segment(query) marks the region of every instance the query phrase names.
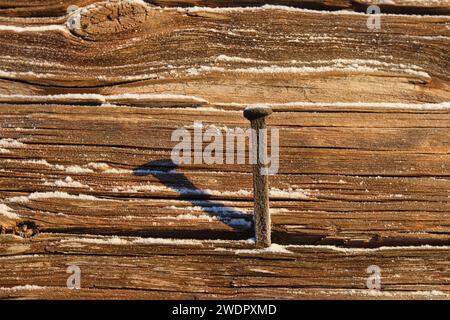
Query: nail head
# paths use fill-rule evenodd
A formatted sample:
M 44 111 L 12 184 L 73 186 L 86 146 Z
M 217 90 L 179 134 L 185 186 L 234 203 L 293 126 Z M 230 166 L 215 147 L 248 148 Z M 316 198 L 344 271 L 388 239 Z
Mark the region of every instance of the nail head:
M 250 106 L 245 108 L 243 114 L 245 118 L 251 121 L 252 120 L 256 120 L 256 119 L 268 116 L 273 112 L 271 108 L 267 106 L 262 105 L 259 106 Z

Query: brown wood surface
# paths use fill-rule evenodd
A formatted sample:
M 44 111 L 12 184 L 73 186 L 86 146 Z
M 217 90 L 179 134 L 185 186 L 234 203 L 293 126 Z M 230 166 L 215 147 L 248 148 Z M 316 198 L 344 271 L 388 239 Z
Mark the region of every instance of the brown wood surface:
M 369 5 L 379 5 L 383 12 L 400 13 L 445 14 L 450 12 L 450 4 L 449 0 L 436 0 L 432 1 L 422 0 L 392 0 L 388 1 L 380 0 L 143 0 L 149 4 L 164 7 L 185 7 L 194 6 L 217 7 L 256 6 L 268 4 L 273 5 L 282 5 L 301 8 L 328 10 L 334 10 L 351 9 L 357 11 L 365 11 Z M 81 7 L 101 1 L 95 0 L 2 0 L 0 3 L 0 16 L 17 17 L 53 17 L 65 15 L 69 6 L 76 6 Z
M 397 0 L 391 9 L 408 15 L 383 14 L 381 31 L 367 30 L 367 15 L 353 12 L 329 12 L 322 9 L 364 11 L 365 5 L 376 1 L 228 1 L 220 4 L 231 8 L 216 8 L 217 1 L 164 1 L 130 2 L 50 1 L 0 1 L 0 298 L 163 298 L 271 298 L 450 299 L 450 181 L 449 30 L 448 0 L 426 9 L 430 15 L 416 16 L 428 5 Z M 248 104 L 269 103 L 273 110 L 267 126 L 280 129 L 280 173 L 270 177 L 270 202 L 273 224 L 273 249 L 258 251 L 247 239 L 253 237 L 252 169 L 250 165 L 205 164 L 181 165 L 167 174 L 172 147 L 171 133 L 182 126 L 192 132 L 194 121 L 201 121 L 205 128 L 227 129 L 250 126 L 241 113 Z M 82 267 L 82 290 L 66 289 L 67 266 L 73 264 Z M 382 291 L 366 289 L 367 269 L 372 264 L 382 268 Z M 66 23 L 76 15 L 66 15 L 67 5 L 85 6 L 78 26 L 70 31 Z M 273 7 L 237 9 L 232 6 L 268 4 L 294 5 L 296 9 Z M 209 7 L 192 9 L 192 4 Z
M 47 23 L 30 19 L 14 20 L 3 18 L 6 27 L 12 23 L 23 28 L 20 32 L 4 29 L 0 31 L 2 63 L 0 94 L 42 95 L 72 93 L 99 93 L 103 94 L 136 93 L 170 93 L 198 96 L 211 103 L 224 102 L 288 102 L 303 101 L 326 102 L 440 102 L 448 100 L 448 54 L 449 18 L 438 16 L 384 16 L 382 32 L 371 31 L 366 27 L 367 16 L 362 14 L 317 12 L 313 11 L 258 8 L 242 10 L 203 9 L 154 9 L 148 5 L 128 5 L 113 16 L 107 18 L 113 3 L 100 3 L 82 12 L 79 26 L 70 32 L 63 21 Z M 39 27 L 47 27 L 51 30 L 40 31 Z
M 105 297 L 125 299 L 237 299 L 306 299 L 354 298 L 365 299 L 448 299 L 450 295 L 450 259 L 448 247 L 386 248 L 382 250 L 341 250 L 331 247 L 312 246 L 286 247 L 282 253 L 259 250 L 243 243 L 201 243 L 177 245 L 169 244 L 138 244 L 135 239 L 115 238 L 116 244 L 109 244 L 112 238 L 83 238 L 52 235 L 29 240 L 4 237 L 0 243 L 0 249 L 3 255 L 0 259 L 2 283 L 0 297 L 11 298 L 60 298 L 68 299 Z M 378 265 L 381 269 L 383 291 L 368 290 L 366 286 L 367 268 L 371 265 Z M 67 268 L 71 265 L 78 265 L 82 271 L 82 290 L 70 290 L 66 288 Z

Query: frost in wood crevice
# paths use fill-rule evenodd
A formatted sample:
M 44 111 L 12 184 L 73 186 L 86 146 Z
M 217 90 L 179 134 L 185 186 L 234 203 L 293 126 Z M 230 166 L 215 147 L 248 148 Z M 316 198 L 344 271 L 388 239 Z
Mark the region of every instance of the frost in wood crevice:
M 6 218 L 13 219 L 18 219 L 21 217 L 15 213 L 13 209 L 4 204 L 0 204 L 0 214 L 6 217 Z

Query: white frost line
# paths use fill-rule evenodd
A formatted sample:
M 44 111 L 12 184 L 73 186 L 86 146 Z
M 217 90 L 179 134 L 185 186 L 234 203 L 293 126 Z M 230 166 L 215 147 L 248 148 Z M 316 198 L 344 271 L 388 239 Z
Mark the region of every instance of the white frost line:
M 262 60 L 257 60 L 250 58 L 244 58 L 240 57 L 223 55 L 220 55 L 215 58 L 215 61 L 229 62 L 233 62 L 252 63 L 261 63 L 261 62 L 265 63 L 269 63 L 268 61 Z
M 291 188 L 291 187 L 287 189 L 270 188 L 269 193 L 270 197 L 281 197 L 285 198 L 304 199 L 309 199 L 311 194 L 309 190 Z
M 205 131 L 212 132 L 211 131 L 219 133 L 225 132 L 234 133 L 236 129 L 241 129 L 240 127 L 234 126 L 230 126 L 222 125 L 224 126 L 219 126 L 212 124 L 205 124 L 200 122 L 194 122 L 194 124 L 186 125 L 183 126 L 183 128 L 190 129 L 200 129 Z
M 251 192 L 247 190 L 229 191 L 224 191 L 222 192 L 217 190 L 205 189 L 179 188 L 171 188 L 161 185 L 139 185 L 135 186 L 129 185 L 131 186 L 124 186 L 116 187 L 112 190 L 115 192 L 130 192 L 132 193 L 144 191 L 153 192 L 174 192 L 183 195 L 199 195 L 236 196 L 250 196 Z
M 0 153 L 4 154 L 9 153 L 11 153 L 11 150 L 5 148 L 20 148 L 25 146 L 25 144 L 13 139 L 8 138 L 6 139 L 0 139 Z
M 280 63 L 281 62 L 293 65 L 288 67 L 273 65 L 260 68 L 234 69 L 240 72 L 259 73 L 273 73 L 280 72 L 303 73 L 312 73 L 325 72 L 337 70 L 354 71 L 368 72 L 373 71 L 381 71 L 380 68 L 386 68 L 393 71 L 409 73 L 415 75 L 425 77 L 430 77 L 427 73 L 423 72 L 423 69 L 415 65 L 399 63 L 393 63 L 371 59 L 345 59 L 315 60 L 307 62 L 294 60 L 284 61 L 270 61 L 260 60 L 262 61 L 238 57 L 232 57 L 221 55 L 216 57 L 215 61 L 227 61 L 244 62 L 248 63 L 253 62 L 260 64 L 261 62 L 268 64 Z
M 145 203 L 152 200 L 122 200 L 107 198 L 99 198 L 94 196 L 83 194 L 70 194 L 65 192 L 56 191 L 52 192 L 35 192 L 30 194 L 26 196 L 18 196 L 5 199 L 9 202 L 16 203 L 23 203 L 27 202 L 31 200 L 48 199 L 65 199 L 69 200 L 92 201 L 115 202 L 124 202 L 129 203 L 134 202 L 132 203 L 140 202 Z M 177 202 L 176 200 L 165 200 L 168 202 L 172 201 Z
M 328 250 L 345 253 L 349 253 L 353 254 L 362 253 L 366 254 L 368 253 L 380 251 L 401 250 L 450 250 L 450 246 L 432 246 L 428 245 L 416 246 L 394 246 L 390 247 L 368 248 L 345 248 L 329 245 L 286 245 L 272 244 L 271 247 L 263 249 L 256 248 L 254 249 L 244 249 L 222 248 L 216 248 L 215 251 L 226 251 L 233 252 L 237 254 L 241 254 L 264 253 L 268 252 L 271 253 L 278 253 L 295 254 L 288 249 L 301 249 L 324 250 Z
M 68 173 L 91 173 L 95 172 L 93 170 L 88 168 L 75 165 L 70 166 L 58 165 L 51 164 L 45 160 L 14 160 L 8 159 L 5 161 L 11 163 L 15 162 L 19 162 L 29 164 L 41 165 L 46 166 L 53 169 L 67 172 Z
M 157 217 L 158 220 L 199 220 L 203 221 L 212 222 L 219 221 L 231 226 L 243 226 L 249 228 L 253 225 L 252 222 L 245 219 L 239 218 L 229 218 L 221 216 L 217 216 L 205 214 L 200 215 L 184 214 L 174 216 L 165 216 Z
M 227 105 L 225 106 L 245 107 L 249 106 L 266 105 L 275 108 L 286 108 L 286 112 L 292 107 L 323 107 L 358 108 L 364 107 L 364 108 L 387 109 L 402 109 L 425 110 L 446 110 L 450 109 L 450 102 L 416 104 L 410 103 L 401 103 L 379 102 L 368 102 L 370 103 L 362 102 L 318 102 L 296 101 L 298 102 L 280 103 L 255 103 L 247 104 L 232 102 L 226 102 L 214 103 L 214 105 L 222 106 Z
M 140 244 L 173 245 L 189 245 L 202 246 L 210 244 L 239 244 L 243 245 L 248 244 L 254 244 L 254 239 L 242 240 L 235 240 L 231 241 L 225 240 L 207 240 L 185 239 L 157 238 L 124 237 L 112 236 L 113 237 L 103 236 L 99 236 L 95 238 L 76 238 L 62 239 L 61 241 L 62 243 L 69 242 L 78 242 L 92 244 L 100 244 L 123 245 Z
M 215 112 L 220 113 L 220 112 L 233 113 L 240 113 L 240 111 L 232 110 L 228 110 L 220 108 L 214 107 L 210 107 L 201 106 L 197 107 L 183 107 L 182 110 L 185 111 L 194 111 L 199 112 L 201 111 L 211 113 L 211 112 Z M 173 110 L 173 108 L 167 107 L 158 107 L 158 109 L 163 110 Z
M 4 70 L 0 70 L 0 77 L 11 79 L 35 78 L 40 79 L 59 79 L 60 74 L 54 73 L 40 73 L 31 71 L 23 72 L 16 72 Z M 142 74 L 131 76 L 114 76 L 108 77 L 101 75 L 96 76 L 97 80 L 108 81 L 117 81 L 117 79 L 124 81 L 132 81 L 152 79 L 164 79 L 165 77 L 154 74 Z M 73 75 L 73 80 L 83 80 L 84 78 L 75 71 L 70 74 L 66 71 L 65 73 L 68 75 Z
M 311 74 L 339 72 L 344 73 L 367 73 L 376 74 L 397 73 L 401 75 L 405 75 L 423 78 L 427 80 L 431 79 L 430 75 L 418 67 L 413 65 L 395 64 L 373 60 L 351 59 L 337 59 L 329 61 L 313 61 L 296 66 L 294 65 L 300 63 L 296 61 L 289 61 L 290 66 L 276 65 L 270 65 L 259 67 L 236 68 L 232 69 L 208 65 L 198 66 L 189 68 L 184 71 L 188 76 L 196 76 L 213 72 L 228 73 L 261 74 L 298 74 L 307 75 Z M 85 95 L 79 94 L 54 95 L 41 98 L 43 96 L 33 96 L 27 97 L 28 101 L 60 101 L 67 98 L 93 101 L 97 101 L 105 106 L 113 106 L 115 102 L 120 102 L 120 100 L 144 100 L 173 102 L 186 101 L 190 101 L 205 104 L 207 101 L 198 97 L 174 94 L 158 94 L 125 94 L 105 96 L 96 94 L 89 94 Z M 57 75 L 47 73 L 23 72 L 15 72 L 0 70 L 0 77 L 15 79 L 31 77 L 43 79 L 48 79 L 53 78 Z M 230 57 L 221 55 L 214 59 L 215 63 L 220 59 L 230 61 L 239 61 L 248 63 L 253 59 L 236 57 Z M 133 80 L 152 78 L 145 74 L 129 77 L 122 77 L 122 79 Z M 4 97 L 21 99 L 25 96 L 0 96 L 0 100 Z M 270 63 L 261 59 L 260 63 Z M 101 76 L 101 80 L 106 80 L 106 77 Z
M 367 253 L 380 251 L 401 250 L 450 250 L 450 246 L 433 246 L 429 245 L 413 246 L 398 246 L 371 248 L 345 248 L 329 245 L 288 245 L 284 246 L 288 249 L 290 248 L 311 249 L 329 250 L 346 253 Z
M 314 13 L 318 13 L 324 15 L 356 15 L 367 16 L 367 14 L 363 12 L 357 12 L 346 10 L 332 11 L 322 10 L 318 10 L 299 8 L 292 7 L 279 5 L 266 5 L 268 4 L 258 7 L 218 7 L 214 8 L 210 7 L 198 7 L 198 6 L 186 8 L 182 7 L 178 7 L 154 8 L 160 10 L 167 11 L 192 12 L 210 12 L 214 13 L 227 12 L 234 12 L 238 13 L 247 12 L 253 12 L 269 10 L 278 10 L 288 12 Z M 420 18 L 421 17 L 431 17 L 428 15 L 417 15 L 401 14 L 381 13 L 382 16 L 399 16 Z M 438 18 L 444 17 L 447 18 L 450 16 L 445 16 L 443 15 Z
M 35 95 L 31 96 L 25 95 L 0 95 L 0 100 L 21 99 L 33 102 L 34 101 L 38 102 L 45 101 L 49 102 L 54 101 L 60 101 L 64 100 L 71 101 L 71 100 L 88 101 L 96 100 L 100 103 L 114 102 L 121 99 L 132 100 L 139 100 L 172 101 L 192 101 L 202 103 L 207 103 L 207 101 L 201 98 L 195 96 L 175 94 L 149 94 L 151 93 L 146 94 L 120 94 L 112 95 L 90 94 L 70 94 L 48 95 Z
M 175 245 L 194 245 L 201 246 L 211 244 L 226 244 L 255 245 L 255 239 L 239 240 L 208 240 L 186 239 L 156 238 L 129 237 L 107 236 L 97 236 L 94 238 L 89 238 L 90 235 L 84 235 L 84 238 L 75 238 L 62 239 L 61 242 L 77 242 L 97 244 L 130 245 L 128 244 L 152 244 Z M 260 249 L 259 248 L 249 249 L 217 248 L 214 251 L 232 251 L 238 254 L 247 253 L 279 253 L 294 254 L 289 248 L 298 248 L 318 250 L 331 250 L 346 253 L 367 253 L 379 251 L 402 250 L 450 250 L 450 246 L 432 246 L 428 245 L 416 246 L 406 246 L 370 248 L 344 248 L 328 245 L 282 245 L 273 243 L 270 248 Z
M 158 220 L 202 220 L 210 222 L 217 221 L 218 219 L 219 218 L 210 215 L 204 214 L 200 215 L 186 214 L 179 214 L 181 215 L 173 216 L 162 216 L 155 218 Z
M 234 208 L 228 207 L 208 206 L 208 202 L 207 204 L 206 202 L 204 206 L 188 206 L 178 207 L 173 205 L 171 206 L 165 207 L 165 209 L 175 210 L 190 211 L 198 211 L 202 212 L 205 211 L 217 214 L 224 215 L 228 215 L 233 214 L 236 212 L 241 212 L 247 214 L 252 214 L 252 211 L 247 211 L 245 212 L 241 209 Z
M 374 290 L 369 290 L 367 293 L 368 296 L 379 296 L 392 297 L 404 295 L 410 296 L 429 297 L 450 297 L 450 294 L 438 290 L 424 291 L 410 291 L 390 292 Z
M 25 144 L 18 141 L 14 139 L 8 138 L 4 139 L 0 139 L 0 147 L 11 148 L 20 148 L 25 146 Z
M 360 296 L 386 297 L 400 297 L 407 296 L 430 297 L 450 297 L 450 294 L 438 290 L 426 291 L 384 291 L 380 290 L 358 289 L 337 289 L 331 290 L 315 289 L 311 290 L 311 289 L 306 292 L 302 290 L 293 290 L 293 293 L 298 294 L 305 295 L 309 295 L 314 292 L 315 293 L 330 296 L 336 295 L 343 296 L 341 295 Z
M 436 40 L 443 40 L 448 41 L 450 38 L 449 36 L 429 36 L 409 35 L 405 35 L 406 37 L 416 39 Z
M 44 79 L 48 79 L 56 76 L 55 74 L 45 73 L 37 73 L 32 71 L 22 72 L 14 72 L 10 71 L 0 70 L 0 77 L 10 79 L 32 78 Z
M 46 186 L 52 186 L 66 188 L 86 188 L 93 189 L 86 185 L 74 180 L 69 176 L 68 176 L 63 180 L 56 180 L 52 182 L 48 181 L 45 181 L 44 184 Z
M 124 169 L 118 168 L 111 168 L 108 164 L 104 163 L 96 163 L 92 162 L 88 164 L 87 163 L 86 167 L 91 168 L 95 170 L 103 173 L 118 174 L 132 174 L 133 172 L 133 170 Z
M 49 288 L 47 287 L 34 285 L 30 285 L 26 284 L 28 285 L 22 285 L 11 287 L 0 287 L 0 291 L 9 291 L 16 292 L 14 291 L 32 290 L 41 290 Z
M 27 196 L 21 196 L 13 197 L 6 199 L 10 202 L 17 202 L 22 203 L 27 202 L 31 200 L 48 199 L 61 199 L 76 200 L 99 201 L 112 201 L 108 199 L 103 199 L 88 195 L 81 194 L 77 195 L 67 194 L 69 193 L 56 191 L 54 192 L 36 192 L 32 193 Z
M 259 249 L 242 249 L 232 250 L 237 254 L 245 254 L 264 253 L 273 253 L 288 254 L 292 254 L 292 252 L 287 249 L 286 246 L 284 246 L 277 244 L 271 244 L 271 246 L 267 248 Z M 217 251 L 222 251 L 222 249 L 218 247 Z
M 409 6 L 428 7 L 437 7 L 435 6 L 445 7 L 450 6 L 450 1 L 446 0 L 359 0 L 359 3 L 360 2 L 372 5 L 400 5 L 398 6 L 405 5 Z
M 174 192 L 183 195 L 202 195 L 225 196 L 252 196 L 252 191 L 242 189 L 235 191 L 223 191 L 208 189 L 177 188 L 170 188 L 165 186 L 157 185 L 139 185 L 137 186 L 124 186 L 116 187 L 111 191 L 116 192 L 120 192 L 133 193 L 145 191 L 152 192 Z M 275 198 L 279 197 L 297 199 L 306 199 L 310 198 L 310 194 L 309 190 L 297 189 L 291 188 L 285 189 L 271 188 L 269 191 L 270 196 Z
M 0 60 L 8 61 L 12 63 L 18 64 L 22 64 L 25 63 L 28 65 L 36 65 L 42 67 L 50 67 L 54 68 L 58 67 L 61 68 L 65 68 L 68 66 L 63 64 L 54 62 L 48 62 L 44 60 L 34 58 L 30 59 L 23 59 L 23 57 L 14 57 L 7 55 L 0 55 Z
M 283 208 L 269 208 L 271 214 L 286 213 L 292 212 L 291 210 Z
M 119 95 L 114 95 L 102 96 L 107 100 L 105 101 L 110 101 L 120 99 L 139 99 L 162 100 L 173 100 L 177 101 L 182 100 L 190 100 L 203 103 L 206 103 L 207 101 L 201 98 L 194 96 L 187 95 L 171 94 L 117 94 Z
M 67 28 L 63 25 L 55 25 L 35 26 L 29 26 L 23 27 L 25 26 L 4 25 L 0 25 L 0 31 L 10 31 L 20 33 L 29 32 L 33 32 L 54 31 L 59 31 L 68 32 Z
M 233 69 L 228 69 L 221 67 L 203 65 L 203 66 L 189 68 L 186 73 L 191 76 L 196 76 L 202 74 L 213 72 L 228 73 L 264 74 L 302 74 L 306 75 L 311 74 L 339 72 L 350 73 L 390 73 L 395 72 L 397 73 L 431 79 L 430 75 L 426 72 L 410 68 L 398 67 L 389 67 L 391 69 L 383 70 L 388 67 L 386 66 L 379 64 L 369 65 L 371 64 L 345 63 L 339 62 L 332 65 L 326 65 L 314 67 L 306 66 L 285 66 L 275 65 L 260 67 L 237 68 Z
M 0 204 L 0 214 L 10 219 L 19 219 L 20 217 L 20 216 L 16 214 L 13 210 L 4 204 Z
M 76 165 L 70 165 L 68 166 L 56 164 L 52 164 L 44 160 L 14 160 L 8 159 L 4 161 L 11 163 L 15 162 L 19 162 L 28 164 L 41 165 L 57 170 L 62 171 L 69 173 L 73 173 L 78 174 L 99 172 L 113 174 L 131 174 L 135 172 L 139 173 L 140 172 L 151 174 L 175 173 L 175 171 L 171 171 L 145 170 L 137 170 L 135 171 L 126 169 L 116 168 L 111 168 L 108 164 L 104 163 L 96 163 L 92 162 L 82 166 Z
M 29 261 L 30 258 L 37 258 L 46 257 L 46 255 L 42 254 L 33 254 L 27 255 L 23 254 L 21 255 L 14 255 L 0 256 L 0 260 L 14 260 L 23 259 L 27 261 Z M 13 237 L 18 237 L 16 236 L 15 236 Z

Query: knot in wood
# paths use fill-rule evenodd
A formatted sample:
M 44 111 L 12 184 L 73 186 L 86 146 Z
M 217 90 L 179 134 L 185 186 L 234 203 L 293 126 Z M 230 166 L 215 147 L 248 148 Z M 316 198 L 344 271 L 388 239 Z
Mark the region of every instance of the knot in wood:
M 149 19 L 150 7 L 145 2 L 138 0 L 115 0 L 109 1 L 98 2 L 80 9 L 72 13 L 69 18 L 67 24 L 69 29 L 76 35 L 89 40 L 106 40 L 113 36 L 127 31 L 136 30 Z

